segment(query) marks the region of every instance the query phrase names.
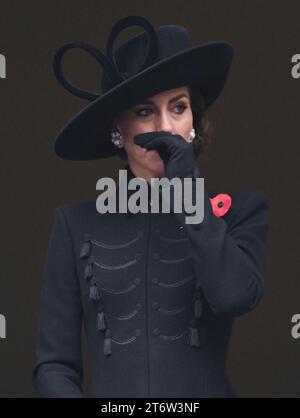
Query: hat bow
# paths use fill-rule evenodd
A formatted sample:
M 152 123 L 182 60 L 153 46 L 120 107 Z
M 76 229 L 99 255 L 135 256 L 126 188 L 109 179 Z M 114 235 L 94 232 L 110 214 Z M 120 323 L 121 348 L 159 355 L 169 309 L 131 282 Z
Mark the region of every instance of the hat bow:
M 69 42 L 58 49 L 54 56 L 53 65 L 55 75 L 58 81 L 63 87 L 76 96 L 92 101 L 100 97 L 100 95 L 94 92 L 84 90 L 71 83 L 64 75 L 62 69 L 62 59 L 66 51 L 75 48 L 80 48 L 91 54 L 101 65 L 110 82 L 110 86 L 113 87 L 138 73 L 154 63 L 158 53 L 158 40 L 157 35 L 153 26 L 149 21 L 141 16 L 128 16 L 119 20 L 113 27 L 108 38 L 106 48 L 106 55 L 95 47 L 85 42 Z M 147 48 L 144 61 L 135 72 L 121 72 L 118 67 L 115 55 L 115 40 L 121 31 L 130 26 L 140 26 L 145 29 L 148 40 Z

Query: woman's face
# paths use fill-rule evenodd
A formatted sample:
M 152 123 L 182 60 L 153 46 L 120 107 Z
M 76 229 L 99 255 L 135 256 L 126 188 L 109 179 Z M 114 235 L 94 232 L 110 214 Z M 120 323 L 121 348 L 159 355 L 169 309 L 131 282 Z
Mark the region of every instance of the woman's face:
M 185 86 L 161 92 L 122 112 L 114 122 L 114 127 L 118 129 L 122 135 L 124 147 L 128 156 L 128 162 L 135 175 L 146 177 L 159 177 L 163 176 L 164 170 L 164 163 L 156 150 L 148 150 L 134 143 L 133 139 L 135 135 L 152 131 L 165 131 L 172 134 L 179 134 L 187 141 L 190 136 L 190 131 L 193 126 L 193 121 L 189 90 L 187 86 Z

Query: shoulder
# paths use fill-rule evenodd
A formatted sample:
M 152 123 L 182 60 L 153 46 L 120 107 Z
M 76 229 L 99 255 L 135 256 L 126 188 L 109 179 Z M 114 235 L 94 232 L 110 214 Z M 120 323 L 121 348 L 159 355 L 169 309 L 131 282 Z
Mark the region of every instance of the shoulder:
M 60 219 L 70 228 L 79 228 L 86 225 L 87 220 L 91 220 L 97 218 L 99 221 L 99 214 L 96 209 L 96 201 L 82 201 L 84 202 L 73 203 L 69 203 L 55 207 L 55 217 Z
M 55 207 L 55 211 L 61 213 L 66 216 L 72 216 L 81 215 L 85 213 L 94 212 L 92 211 L 96 210 L 96 206 L 95 201 L 82 201 L 84 202 L 73 203 L 69 203 Z
M 234 224 L 253 217 L 262 217 L 269 221 L 270 214 L 269 199 L 267 195 L 264 191 L 260 190 L 242 190 L 244 191 L 224 192 L 208 192 L 210 199 L 211 199 L 224 194 L 230 197 L 230 206 L 228 210 L 222 217 L 225 220 L 230 224 Z

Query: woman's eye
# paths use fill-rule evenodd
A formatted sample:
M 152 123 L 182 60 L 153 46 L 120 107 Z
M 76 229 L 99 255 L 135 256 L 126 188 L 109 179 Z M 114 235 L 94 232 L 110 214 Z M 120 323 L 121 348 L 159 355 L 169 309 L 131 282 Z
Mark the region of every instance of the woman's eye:
M 138 116 L 145 117 L 149 115 L 152 111 L 152 109 L 150 108 L 140 108 L 135 111 L 135 114 Z M 175 109 L 179 108 L 180 109 L 175 112 L 179 114 L 180 114 L 184 112 L 187 107 L 185 104 L 179 104 L 175 106 Z
M 178 113 L 183 113 L 187 106 L 183 104 L 179 104 L 175 106 L 175 108 L 179 108 L 180 109 Z
M 141 108 L 137 110 L 136 110 L 135 114 L 138 116 L 148 116 L 149 113 L 147 112 L 151 112 L 151 109 L 147 108 Z

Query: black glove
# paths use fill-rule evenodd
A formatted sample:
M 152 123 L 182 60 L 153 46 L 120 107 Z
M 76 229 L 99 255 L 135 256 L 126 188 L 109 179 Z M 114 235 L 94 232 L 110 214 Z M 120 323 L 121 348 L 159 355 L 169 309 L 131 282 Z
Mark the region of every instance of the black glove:
M 164 163 L 165 167 L 165 177 L 171 179 L 175 177 L 183 178 L 188 177 L 194 177 L 193 152 L 193 148 L 192 143 L 187 142 L 181 135 L 175 135 L 162 131 L 154 131 L 135 135 L 134 139 L 134 143 L 149 150 L 156 149 Z

